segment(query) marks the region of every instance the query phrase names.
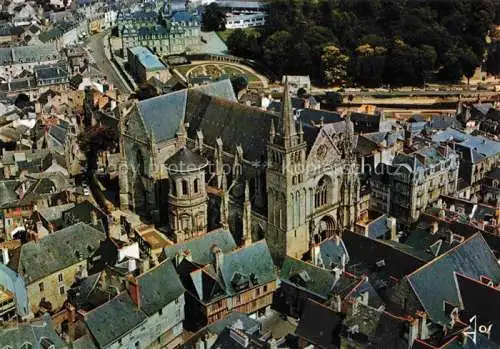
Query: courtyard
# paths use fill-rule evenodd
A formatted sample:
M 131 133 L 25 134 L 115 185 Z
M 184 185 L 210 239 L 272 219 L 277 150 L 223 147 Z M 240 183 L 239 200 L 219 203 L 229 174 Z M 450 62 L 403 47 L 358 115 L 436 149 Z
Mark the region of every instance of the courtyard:
M 250 68 L 241 64 L 233 63 L 210 61 L 205 62 L 198 62 L 186 65 L 182 65 L 175 67 L 175 70 L 187 80 L 190 80 L 197 77 L 204 77 L 208 76 L 214 80 L 223 76 L 230 77 L 239 76 L 243 75 L 247 77 L 250 85 L 258 85 L 265 88 L 268 84 L 267 79 Z

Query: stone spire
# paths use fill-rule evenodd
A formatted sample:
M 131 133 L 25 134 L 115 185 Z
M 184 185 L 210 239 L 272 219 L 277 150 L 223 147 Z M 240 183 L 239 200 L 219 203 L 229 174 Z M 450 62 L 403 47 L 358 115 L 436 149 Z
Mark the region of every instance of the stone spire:
M 249 246 L 252 242 L 251 219 L 251 205 L 249 189 L 249 184 L 247 180 L 245 183 L 245 190 L 243 207 L 242 222 L 242 242 L 243 246 Z
M 222 140 L 219 136 L 216 140 L 216 145 L 214 157 L 215 157 L 215 173 L 217 180 L 217 185 L 220 189 L 222 185 L 223 167 L 223 144 Z
M 276 130 L 275 128 L 274 119 L 271 119 L 271 126 L 269 134 L 269 140 L 271 144 L 274 143 L 275 135 L 276 137 Z
M 186 145 L 187 137 L 187 131 L 184 123 L 184 119 L 181 119 L 179 124 L 178 129 L 176 133 L 177 139 L 177 147 L 180 148 L 184 147 Z
M 220 207 L 220 222 L 221 226 L 225 229 L 229 229 L 229 191 L 227 185 L 227 179 L 225 174 L 223 174 L 222 177 L 222 191 Z
M 285 77 L 284 89 L 281 103 L 282 129 L 282 135 L 284 142 L 284 146 L 294 146 L 295 144 L 294 139 L 297 133 L 296 130 L 291 97 L 289 89 L 288 77 Z

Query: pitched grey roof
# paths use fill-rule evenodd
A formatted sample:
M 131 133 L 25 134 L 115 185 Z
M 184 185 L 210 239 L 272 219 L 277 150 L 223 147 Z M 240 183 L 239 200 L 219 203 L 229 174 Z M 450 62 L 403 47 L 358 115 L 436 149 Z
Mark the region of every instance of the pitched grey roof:
M 179 297 L 184 293 L 184 288 L 174 267 L 171 261 L 164 261 L 163 263 L 143 274 L 137 278 L 139 284 L 141 301 L 141 309 L 149 316 L 151 316 Z
M 74 207 L 76 205 L 73 203 L 69 203 L 67 204 L 66 204 L 37 209 L 37 211 L 43 218 L 49 222 L 52 221 L 57 220 L 62 218 L 63 212 Z
M 217 229 L 202 236 L 182 243 L 173 245 L 165 248 L 164 252 L 167 259 L 174 259 L 178 252 L 189 250 L 190 251 L 193 262 L 198 264 L 205 265 L 212 263 L 214 260 L 212 249 L 213 245 L 219 247 L 224 253 L 232 250 L 237 247 L 233 237 L 229 231 L 221 229 Z
M 75 264 L 90 257 L 99 246 L 101 241 L 105 240 L 105 234 L 83 223 L 78 223 L 69 227 L 62 229 L 39 240 L 39 242 L 31 241 L 21 246 L 19 263 L 17 270 L 26 280 L 28 284 Z
M 15 192 L 13 186 L 12 188 L 13 181 L 0 181 L 0 207 L 10 204 L 18 200 L 17 194 Z
M 32 324 L 18 324 L 18 326 L 6 329 L 0 329 L 0 348 L 21 348 L 22 345 L 26 343 L 31 343 L 34 349 L 41 349 L 48 348 L 48 345 L 53 344 L 56 349 L 63 349 L 68 347 L 51 327 L 51 323 L 48 321 L 40 321 Z
M 184 117 L 187 98 L 187 90 L 182 90 L 168 94 L 140 101 L 138 107 L 148 131 L 153 130 L 157 142 L 160 142 L 174 138 L 180 124 Z
M 138 108 L 148 131 L 153 130 L 157 142 L 166 141 L 175 137 L 181 122 L 185 117 L 186 111 L 186 107 L 188 100 L 188 89 L 178 91 L 174 92 L 144 100 L 138 103 Z M 237 103 L 232 86 L 229 80 L 222 80 L 217 82 L 192 89 L 200 92 L 208 96 L 217 97 Z
M 458 246 L 428 263 L 411 274 L 407 276 L 409 282 L 431 320 L 443 324 L 447 323 L 449 319 L 445 314 L 443 308 L 443 302 L 447 302 L 456 306 L 460 305 L 459 297 L 456 283 L 454 277 L 454 271 L 477 280 L 483 275 L 489 277 L 497 285 L 500 281 L 500 268 L 496 258 L 481 234 L 477 233 Z
M 304 288 L 326 299 L 330 297 L 332 291 L 335 284 L 335 279 L 333 274 L 329 271 L 315 266 L 306 262 L 286 256 L 281 269 L 280 270 L 280 280 L 285 280 Z
M 147 317 L 143 311 L 139 311 L 128 294 L 124 292 L 119 295 L 108 302 L 88 313 L 85 322 L 90 332 L 98 344 L 101 348 L 105 347 L 130 331 L 139 326 L 146 321 Z
M 240 278 L 249 278 L 254 286 L 258 284 L 264 284 L 276 279 L 277 277 L 275 270 L 274 265 L 269 249 L 265 240 L 261 240 L 247 247 L 243 248 L 224 254 L 224 260 L 220 268 L 222 279 L 226 287 L 227 294 L 236 294 L 240 292 L 235 289 L 235 283 Z M 251 281 L 252 277 L 255 281 Z

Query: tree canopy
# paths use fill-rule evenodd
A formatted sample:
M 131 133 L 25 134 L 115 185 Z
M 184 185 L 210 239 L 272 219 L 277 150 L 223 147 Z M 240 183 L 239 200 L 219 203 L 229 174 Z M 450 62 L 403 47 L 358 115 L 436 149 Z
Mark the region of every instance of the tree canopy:
M 229 50 L 236 55 L 261 60 L 278 74 L 306 74 L 329 83 L 346 79 L 351 83 L 373 86 L 384 84 L 398 85 L 403 84 L 423 84 L 428 76 L 448 81 L 456 81 L 463 76 L 470 77 L 481 62 L 487 47 L 485 37 L 492 24 L 500 19 L 500 0 L 461 0 L 439 1 L 428 0 L 414 1 L 374 0 L 367 1 L 347 0 L 266 0 L 268 14 L 265 26 L 251 33 L 240 30 L 234 31 L 227 40 Z M 339 50 L 333 52 L 333 47 Z
M 205 7 L 202 16 L 202 31 L 220 31 L 225 30 L 225 20 L 226 16 L 224 11 L 217 3 L 213 2 L 206 6 Z

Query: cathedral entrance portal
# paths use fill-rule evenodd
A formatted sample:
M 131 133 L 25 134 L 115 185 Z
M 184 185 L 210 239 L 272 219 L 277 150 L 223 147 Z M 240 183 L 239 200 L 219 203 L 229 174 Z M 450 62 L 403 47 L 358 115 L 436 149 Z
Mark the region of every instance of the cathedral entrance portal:
M 336 224 L 334 219 L 330 216 L 325 216 L 319 221 L 318 230 L 315 236 L 315 242 L 318 243 L 327 239 L 335 235 L 336 231 Z

